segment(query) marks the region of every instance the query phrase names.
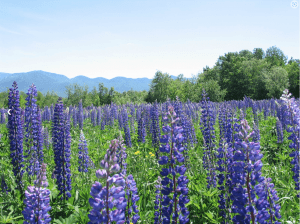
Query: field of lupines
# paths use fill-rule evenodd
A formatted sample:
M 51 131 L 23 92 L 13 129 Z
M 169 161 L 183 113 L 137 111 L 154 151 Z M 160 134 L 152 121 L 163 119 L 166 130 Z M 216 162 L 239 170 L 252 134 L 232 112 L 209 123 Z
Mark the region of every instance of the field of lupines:
M 60 97 L 55 105 L 41 109 L 36 106 L 37 89 L 33 84 L 28 91 L 26 108 L 20 108 L 17 85 L 15 81 L 9 95 L 9 108 L 1 109 L 0 128 L 1 181 L 0 204 L 0 223 L 170 223 L 300 223 L 299 188 L 299 161 L 300 117 L 299 100 L 292 99 L 285 90 L 280 100 L 273 100 L 254 101 L 246 97 L 241 101 L 234 101 L 218 103 L 210 102 L 204 91 L 202 101 L 198 103 L 183 103 L 179 101 L 150 104 L 117 106 L 113 104 L 96 108 L 92 106 L 83 109 L 81 104 L 65 108 Z

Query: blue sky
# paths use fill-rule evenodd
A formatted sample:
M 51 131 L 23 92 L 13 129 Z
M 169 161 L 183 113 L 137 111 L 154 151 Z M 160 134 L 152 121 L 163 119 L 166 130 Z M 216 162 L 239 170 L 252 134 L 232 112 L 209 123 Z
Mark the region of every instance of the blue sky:
M 41 70 L 64 75 L 70 78 L 81 75 L 92 78 L 103 77 L 110 79 L 117 76 L 136 78 L 146 77 L 153 78 L 157 70 L 175 76 L 182 74 L 187 78 L 202 72 L 205 66 L 213 67 L 219 56 L 229 52 L 238 52 L 245 49 L 251 51 L 255 48 L 262 48 L 265 52 L 270 46 L 275 46 L 282 50 L 286 56 L 299 59 L 299 6 L 295 9 L 291 7 L 292 0 L 239 0 L 235 1 L 217 0 L 204 1 L 200 0 L 114 0 L 110 1 L 98 0 L 74 0 L 70 1 L 58 0 L 0 0 L 0 72 L 14 73 Z

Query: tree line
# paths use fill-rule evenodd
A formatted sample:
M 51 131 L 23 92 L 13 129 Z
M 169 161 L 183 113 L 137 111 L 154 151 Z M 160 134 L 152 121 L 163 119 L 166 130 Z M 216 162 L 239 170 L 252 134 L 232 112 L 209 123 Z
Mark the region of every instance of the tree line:
M 278 98 L 281 96 L 284 89 L 289 89 L 289 91 L 295 98 L 299 98 L 299 72 L 300 60 L 291 58 L 290 61 L 278 47 L 272 45 L 265 53 L 262 48 L 255 48 L 252 52 L 248 50 L 243 50 L 239 52 L 229 52 L 223 56 L 220 56 L 212 68 L 207 67 L 203 68 L 203 72 L 189 79 L 180 74 L 174 81 L 168 73 L 157 71 L 150 85 L 150 91 L 136 91 L 131 90 L 121 93 L 115 91 L 113 86 L 109 89 L 101 83 L 98 84 L 98 90 L 95 86 L 92 91 L 88 92 L 88 86 L 82 87 L 77 84 L 66 86 L 66 91 L 67 97 L 62 99 L 65 106 L 78 105 L 79 100 L 82 99 L 83 107 L 92 106 L 90 105 L 99 106 L 112 103 L 118 104 L 135 103 L 139 104 L 141 103 L 164 102 L 169 98 L 174 101 L 177 95 L 182 102 L 186 102 L 188 99 L 193 102 L 199 102 L 202 98 L 201 93 L 204 88 L 211 101 L 219 102 L 233 100 L 242 100 L 245 95 L 255 100 Z M 59 96 L 56 93 L 48 91 L 45 96 L 38 90 L 37 105 L 42 108 L 46 106 L 55 105 Z M 8 108 L 8 101 L 9 87 L 6 92 L 0 92 L 0 107 Z M 22 91 L 20 93 L 20 106 L 25 107 L 27 94 Z

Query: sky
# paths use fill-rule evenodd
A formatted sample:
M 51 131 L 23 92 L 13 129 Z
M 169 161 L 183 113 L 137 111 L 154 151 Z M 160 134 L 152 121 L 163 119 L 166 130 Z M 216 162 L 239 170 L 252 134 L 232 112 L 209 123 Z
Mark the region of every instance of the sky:
M 0 0 L 0 72 L 11 73 L 27 72 L 37 70 L 41 70 L 64 75 L 71 78 L 81 75 L 91 78 L 102 77 L 109 79 L 119 76 L 131 78 L 141 78 L 146 77 L 152 79 L 157 71 L 171 75 L 177 76 L 182 73 L 187 79 L 202 72 L 206 66 L 213 67 L 219 57 L 229 52 L 237 52 L 261 47 L 264 51 L 273 46 L 279 48 L 289 58 L 299 59 L 300 52 L 299 37 L 299 17 L 300 7 L 293 8 L 290 0 L 238 0 L 234 1 L 224 0 L 212 0 L 208 1 L 194 0 L 92 0 Z

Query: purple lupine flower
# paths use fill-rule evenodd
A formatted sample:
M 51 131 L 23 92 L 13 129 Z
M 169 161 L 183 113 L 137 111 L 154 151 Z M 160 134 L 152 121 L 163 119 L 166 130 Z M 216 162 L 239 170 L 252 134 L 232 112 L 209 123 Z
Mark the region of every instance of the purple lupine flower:
M 23 191 L 22 177 L 24 172 L 25 171 L 21 169 L 24 167 L 23 161 L 24 163 L 23 154 L 23 128 L 21 118 L 21 110 L 19 102 L 19 93 L 16 81 L 14 81 L 12 86 L 15 88 L 10 88 L 10 91 L 8 99 L 9 116 L 8 117 L 8 127 L 9 131 L 10 147 L 11 153 L 10 155 L 12 160 L 11 162 L 13 166 L 13 171 L 15 178 L 16 176 L 16 181 L 19 191 Z
M 8 190 L 8 187 L 6 183 L 4 174 L 1 174 L 1 190 L 4 194 L 5 191 L 6 194 L 12 190 Z
M 42 121 L 40 109 L 38 106 L 37 110 L 37 114 L 38 128 L 37 151 L 36 150 L 37 154 L 37 160 L 38 160 L 40 164 L 42 164 L 44 160 L 43 146 L 43 142 L 44 138 L 43 140 L 42 125 Z
M 219 159 L 217 163 L 218 165 L 216 169 L 221 172 L 218 175 L 218 185 L 219 185 L 218 189 L 221 191 L 219 195 L 219 207 L 220 209 L 219 214 L 223 219 L 221 224 L 226 224 L 230 220 L 229 209 L 229 200 L 228 196 L 230 192 L 229 187 L 230 186 L 228 170 L 229 170 L 228 166 L 230 162 L 231 157 L 228 149 L 228 145 L 231 145 L 231 140 L 230 138 L 232 135 L 231 123 L 229 110 L 222 104 L 219 109 L 220 111 L 219 116 L 220 132 L 220 136 L 218 152 L 217 158 Z
M 255 122 L 253 120 L 253 129 L 254 133 L 253 138 L 253 142 L 259 142 L 260 140 L 260 132 L 259 128 Z
M 133 112 L 135 112 L 135 108 L 133 104 L 131 102 L 130 107 L 131 111 L 130 112 L 131 117 L 130 118 L 130 123 L 131 133 L 135 133 L 135 125 L 134 127 L 135 116 L 134 118 L 135 113 Z
M 0 123 L 4 124 L 5 123 L 5 119 L 6 119 L 4 110 L 3 108 L 0 112 L 1 112 Z
M 131 174 L 127 176 L 127 164 L 125 161 L 127 157 L 127 155 L 125 151 L 126 149 L 124 146 L 122 136 L 119 136 L 118 143 L 118 150 L 116 151 L 117 155 L 117 162 L 120 168 L 120 174 L 123 179 L 119 178 L 115 183 L 120 186 L 124 185 L 124 189 L 126 193 L 127 205 L 122 211 L 125 215 L 125 222 L 126 224 L 133 223 L 135 224 L 138 220 L 140 218 L 138 214 L 139 210 L 138 211 L 136 203 L 139 199 L 138 193 L 137 189 L 136 184 L 133 177 Z
M 141 117 L 138 122 L 138 142 L 142 142 L 145 143 L 145 136 L 146 132 L 145 128 L 144 119 Z
M 50 112 L 48 106 L 45 106 L 42 118 L 43 121 L 47 121 L 45 120 L 50 121 Z
M 76 108 L 73 108 L 73 127 L 76 127 L 77 123 L 77 115 Z
M 33 97 L 37 97 L 37 92 L 36 88 L 34 84 L 32 84 L 29 89 L 28 91 L 26 100 L 27 100 L 25 112 L 25 144 L 27 149 L 25 151 L 25 156 L 24 156 L 26 164 L 26 172 L 27 170 L 29 176 L 36 175 L 38 171 L 34 169 L 34 163 L 37 159 L 40 165 L 41 163 L 42 165 L 43 155 L 43 149 L 39 142 L 41 124 L 36 103 L 36 99 Z
M 164 177 L 162 181 L 163 189 L 160 191 L 163 195 L 161 204 L 162 204 L 161 210 L 163 218 L 163 223 L 170 223 L 172 219 L 172 223 L 177 223 L 178 220 L 181 223 L 186 223 L 190 220 L 188 218 L 189 212 L 185 206 L 185 204 L 189 202 L 189 199 L 187 198 L 188 190 L 187 184 L 188 180 L 186 176 L 184 176 L 186 169 L 184 165 L 180 166 L 178 164 L 175 168 L 176 160 L 180 163 L 184 162 L 184 158 L 181 152 L 185 150 L 182 144 L 184 138 L 182 134 L 181 134 L 183 130 L 181 126 L 176 125 L 180 118 L 173 119 L 176 115 L 173 106 L 169 106 L 169 110 L 167 114 L 164 118 L 164 122 L 168 123 L 171 122 L 171 127 L 167 125 L 163 126 L 163 131 L 167 135 L 163 135 L 160 141 L 163 145 L 159 148 L 162 153 L 166 153 L 170 155 L 170 159 L 168 156 L 161 156 L 158 161 L 160 165 L 167 165 L 167 168 L 162 168 L 162 171 L 159 173 Z M 179 173 L 178 181 L 176 181 L 176 173 Z M 168 197 L 173 191 L 173 195 L 172 199 Z M 155 213 L 155 220 L 157 216 L 157 213 Z M 167 177 L 171 174 L 172 178 Z M 176 197 L 180 194 L 179 198 Z M 174 212 L 173 209 L 173 203 L 174 205 Z
M 186 115 L 183 112 L 181 115 L 181 123 L 183 130 L 183 135 L 184 139 L 182 143 L 185 147 L 186 148 L 190 147 L 191 146 L 193 147 L 194 136 L 193 130 L 194 132 L 193 126 L 190 119 L 188 119 Z M 183 152 L 184 158 L 184 163 L 185 165 L 189 170 L 190 166 L 189 157 L 187 152 L 185 151 Z
M 101 108 L 99 107 L 97 111 L 97 126 L 99 126 L 101 121 Z
M 101 124 L 101 130 L 105 130 L 105 119 L 102 119 Z M 105 117 L 104 116 L 104 118 L 105 118 Z
M 208 173 L 207 178 L 207 188 L 210 188 L 211 186 L 216 187 L 215 162 L 215 155 L 214 150 L 215 146 L 214 141 L 215 136 L 214 127 L 213 127 L 215 123 L 215 117 L 211 108 L 213 103 L 209 101 L 209 97 L 206 97 L 206 93 L 204 89 L 202 94 L 203 98 L 202 105 L 203 110 L 201 111 L 202 115 L 201 117 L 200 128 L 202 132 L 204 139 L 205 151 L 204 149 L 203 156 L 203 165 L 205 169 L 207 169 Z
M 71 140 L 70 131 L 70 127 L 69 120 L 67 114 L 63 114 L 63 108 L 62 99 L 60 96 L 55 106 L 53 122 L 52 129 L 53 140 L 53 144 L 54 158 L 56 166 L 55 172 L 57 185 L 60 192 L 59 195 L 63 195 L 62 198 L 67 200 L 71 197 L 70 190 L 71 192 L 71 187 L 70 154 L 71 156 L 70 147 Z
M 296 103 L 294 98 L 290 98 L 291 94 L 290 93 L 289 94 L 287 89 L 283 91 L 283 94 L 281 98 L 284 102 L 286 107 L 286 111 L 285 111 L 288 118 L 288 119 L 285 120 L 287 126 L 289 125 L 287 131 L 293 133 L 287 138 L 293 142 L 289 144 L 289 148 L 294 149 L 296 150 L 290 153 L 290 157 L 293 157 L 291 163 L 293 166 L 292 170 L 295 174 L 293 178 L 295 182 L 295 189 L 297 192 L 297 197 L 300 198 L 300 177 L 299 179 L 300 173 L 300 130 L 299 132 L 300 126 L 300 111 L 299 107 Z
M 116 107 L 113 103 L 112 101 L 110 107 L 110 112 L 109 116 L 110 120 L 110 126 L 114 126 L 114 113 L 116 112 L 114 112 L 116 108 Z
M 254 187 L 256 193 L 259 197 L 259 198 L 256 202 L 256 207 L 260 209 L 259 210 L 256 215 L 256 219 L 255 221 L 259 223 L 267 223 L 266 220 L 271 220 L 271 223 L 279 223 L 277 224 L 281 223 L 276 220 L 281 218 L 281 216 L 279 212 L 280 208 L 280 205 L 274 203 L 279 199 L 277 195 L 276 196 L 277 191 L 274 189 L 274 185 L 275 184 L 271 183 L 272 178 L 267 178 Z
M 125 135 L 125 143 L 127 147 L 131 147 L 132 146 L 131 139 L 130 131 L 128 123 L 128 117 L 126 107 L 124 110 L 123 108 L 122 114 L 124 125 L 123 124 Z
M 79 102 L 78 111 L 77 117 L 79 126 L 79 128 L 81 131 L 83 127 L 83 123 L 84 117 L 82 103 L 82 98 Z
M 87 144 L 82 129 L 80 133 L 79 148 L 78 161 L 79 165 L 78 170 L 80 172 L 88 172 L 88 170 L 90 159 L 88 155 L 88 151 Z
M 261 176 L 261 169 L 263 165 L 260 159 L 264 156 L 260 152 L 260 147 L 259 143 L 250 142 L 247 140 L 255 135 L 254 130 L 248 135 L 250 128 L 246 120 L 244 118 L 241 122 L 241 128 L 238 134 L 241 139 L 235 142 L 235 153 L 233 157 L 234 160 L 233 165 L 232 180 L 235 184 L 235 185 L 232 191 L 231 198 L 233 200 L 232 209 L 232 213 L 239 213 L 232 219 L 234 223 L 239 223 L 244 222 L 248 223 L 257 221 L 260 223 L 265 223 L 264 221 L 270 218 L 274 212 L 279 214 L 279 208 L 271 207 L 267 205 L 268 203 L 264 194 L 261 194 L 261 190 L 258 189 L 262 188 L 261 183 L 266 179 Z M 255 193 L 256 192 L 259 199 L 256 198 Z M 270 198 L 267 200 L 276 200 Z M 276 215 L 277 219 L 280 215 Z M 267 184 L 270 188 L 272 186 Z
M 158 108 L 157 103 L 154 103 L 150 110 L 151 112 L 151 121 L 152 139 L 152 147 L 158 148 L 159 146 L 159 141 L 161 133 L 160 134 L 159 119 Z
M 162 195 L 161 191 L 163 188 L 161 181 L 162 181 L 161 177 L 159 176 L 158 175 L 157 185 L 155 185 L 156 189 L 155 194 L 156 192 L 156 199 L 154 203 L 155 203 L 154 209 L 159 211 L 155 211 L 154 216 L 155 214 L 154 220 L 154 224 L 158 224 L 162 223 L 162 211 L 161 207 L 162 199 Z
M 118 116 L 119 130 L 123 130 L 122 129 L 124 125 L 123 122 L 122 113 L 119 113 Z
M 51 120 L 52 120 L 54 115 L 54 111 L 53 104 L 51 104 L 50 108 L 50 112 Z
M 276 118 L 276 122 L 277 138 L 277 143 L 283 143 L 283 137 L 284 137 L 281 123 L 279 119 L 278 118 L 277 116 Z
M 106 185 L 104 188 L 99 182 L 95 182 L 92 187 L 90 193 L 93 198 L 88 199 L 91 207 L 92 205 L 92 209 L 88 216 L 91 221 L 87 224 L 98 223 L 103 223 L 101 222 L 109 223 L 113 221 L 120 223 L 124 223 L 125 216 L 124 209 L 127 205 L 127 201 L 125 197 L 125 193 L 124 188 L 125 183 L 124 179 L 121 175 L 117 174 L 109 176 L 115 172 L 119 172 L 120 168 L 117 162 L 116 151 L 119 146 L 119 143 L 117 139 L 111 140 L 111 143 L 104 159 L 100 164 L 103 170 L 97 170 L 96 173 L 97 178 L 104 178 Z M 108 187 L 113 184 L 118 185 L 110 188 Z M 110 211 L 113 207 L 117 208 L 114 210 Z
M 49 150 L 50 145 L 49 136 L 48 130 L 46 126 L 45 128 L 43 127 L 42 127 L 42 131 L 44 139 L 43 142 L 46 149 Z
M 91 119 L 93 126 L 96 126 L 97 125 L 97 121 L 95 120 L 97 120 L 97 116 L 96 109 L 93 109 L 91 115 Z
M 138 215 L 139 211 L 137 208 L 136 202 L 139 200 L 138 192 L 137 190 L 136 183 L 132 175 L 130 173 L 126 179 L 126 183 L 125 187 L 127 198 L 127 207 L 124 209 L 125 213 L 126 216 L 125 221 L 127 224 L 131 223 L 136 224 L 140 216 Z M 126 175 L 122 176 L 125 177 L 125 176 Z M 126 214 L 127 211 L 127 216 Z
M 24 224 L 31 224 L 46 223 L 44 224 L 50 223 L 51 219 L 50 215 L 47 213 L 51 210 L 50 201 L 50 191 L 45 188 L 49 185 L 46 179 L 46 164 L 43 163 L 40 171 L 38 174 L 37 178 L 34 182 L 34 186 L 28 186 L 28 190 L 26 191 L 25 192 L 25 196 L 24 203 L 26 206 L 24 210 L 22 213 L 25 219 Z
M 127 163 L 125 162 L 127 157 L 127 153 L 125 152 L 126 148 L 125 148 L 123 143 L 124 141 L 121 135 L 120 135 L 118 139 L 118 147 L 116 152 L 117 162 L 118 163 L 120 168 L 120 172 L 125 175 L 126 175 L 126 171 Z

